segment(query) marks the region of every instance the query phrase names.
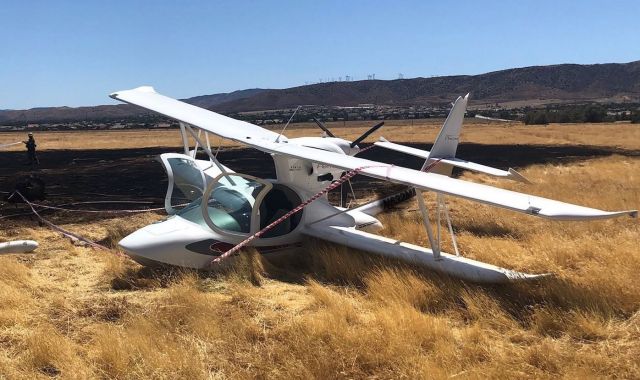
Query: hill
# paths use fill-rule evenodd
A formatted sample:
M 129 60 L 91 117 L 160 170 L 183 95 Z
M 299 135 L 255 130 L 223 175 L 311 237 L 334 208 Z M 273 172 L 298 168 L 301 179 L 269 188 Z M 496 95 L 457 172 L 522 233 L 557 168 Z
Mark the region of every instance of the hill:
M 449 102 L 456 97 L 467 92 L 472 92 L 472 102 L 480 103 L 528 102 L 533 104 L 584 101 L 607 101 L 636 100 L 640 98 L 640 61 L 623 64 L 602 64 L 588 65 L 566 64 L 547 66 L 536 66 L 504 70 L 478 75 L 467 75 L 391 80 L 368 80 L 364 81 L 323 83 L 280 90 L 268 90 L 251 97 L 219 104 L 210 108 L 223 112 L 237 112 L 287 108 L 303 104 L 353 106 L 360 104 L 397 105 L 440 104 Z
M 0 110 L 0 123 L 26 123 L 49 122 L 69 122 L 91 120 L 100 120 L 129 119 L 143 117 L 150 115 L 156 116 L 157 115 L 136 106 L 124 104 L 117 105 L 106 105 L 83 107 L 46 107 L 34 108 L 26 110 Z M 190 98 L 184 100 L 189 103 L 205 108 L 209 108 L 217 105 L 221 103 L 237 100 L 256 95 L 266 90 L 260 89 L 246 89 L 232 92 L 198 96 Z
M 322 83 L 283 89 L 247 89 L 233 92 L 192 97 L 185 100 L 198 106 L 225 113 L 289 108 L 304 104 L 332 106 L 354 106 L 360 104 L 395 105 L 401 106 L 420 105 L 440 105 L 448 103 L 457 96 L 468 92 L 472 93 L 472 105 L 503 103 L 510 105 L 529 105 L 593 101 L 604 102 L 640 101 L 640 60 L 628 63 L 616 63 L 585 65 L 567 64 L 518 68 L 498 71 L 477 75 L 464 75 L 391 80 L 372 80 Z M 148 111 L 127 105 L 106 105 L 102 106 L 76 108 L 62 107 L 36 108 L 28 110 L 0 110 L 0 123 L 13 123 L 54 122 L 134 118 L 149 115 Z

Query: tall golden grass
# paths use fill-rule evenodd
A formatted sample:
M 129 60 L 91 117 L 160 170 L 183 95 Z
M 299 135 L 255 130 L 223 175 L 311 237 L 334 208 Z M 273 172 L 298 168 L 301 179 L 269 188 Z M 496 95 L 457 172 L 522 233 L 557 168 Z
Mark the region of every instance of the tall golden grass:
M 522 271 L 555 274 L 552 278 L 535 283 L 506 286 L 477 286 L 318 241 L 306 241 L 305 254 L 286 264 L 271 262 L 253 252 L 245 252 L 231 272 L 211 275 L 182 270 L 152 271 L 125 259 L 71 244 L 68 240 L 27 220 L 3 224 L 0 239 L 33 238 L 42 243 L 36 254 L 0 257 L 0 378 L 101 378 L 128 379 L 151 378 L 484 378 L 640 378 L 640 332 L 640 227 L 637 220 L 619 219 L 586 223 L 549 221 L 475 205 L 464 200 L 448 199 L 462 255 Z M 500 181 L 499 186 L 605 209 L 636 209 L 640 203 L 640 158 L 613 156 L 564 165 L 537 165 L 520 170 L 534 185 Z M 162 217 L 154 213 L 85 223 L 59 218 L 64 227 L 111 246 L 125 233 Z M 383 215 L 384 235 L 426 245 L 426 240 L 415 205 L 410 203 L 402 211 Z M 493 184 L 493 178 L 465 173 L 464 179 Z M 451 244 L 445 233 L 444 248 L 451 252 Z M 425 200 L 433 206 L 434 198 L 428 193 Z
M 640 129 L 637 125 L 625 123 L 573 124 L 551 124 L 547 126 L 526 126 L 520 123 L 490 123 L 473 119 L 467 119 L 461 135 L 461 141 L 465 143 L 491 144 L 594 145 L 616 147 L 628 149 L 640 149 Z M 69 131 L 35 132 L 39 150 L 52 150 L 63 149 L 70 150 L 163 147 L 178 148 L 183 145 L 178 129 L 149 130 Z M 412 120 L 386 120 L 384 128 L 377 133 L 392 141 L 433 143 L 444 120 L 436 119 Z M 329 122 L 325 124 L 339 137 L 351 140 L 355 139 L 372 126 L 373 121 L 351 121 L 347 122 Z M 312 123 L 297 123 L 289 126 L 285 133 L 287 137 L 320 136 L 322 132 Z M 1 132 L 0 137 L 0 144 L 16 142 L 26 139 L 24 132 Z M 211 142 L 212 146 L 236 146 L 235 142 L 212 137 Z M 25 150 L 22 144 L 4 149 L 14 151 Z M 280 132 L 283 126 L 269 126 L 269 129 Z M 194 141 L 190 137 L 190 142 L 193 147 Z M 91 133 L 91 138 L 87 138 L 87 133 Z M 375 140 L 371 137 L 367 142 Z

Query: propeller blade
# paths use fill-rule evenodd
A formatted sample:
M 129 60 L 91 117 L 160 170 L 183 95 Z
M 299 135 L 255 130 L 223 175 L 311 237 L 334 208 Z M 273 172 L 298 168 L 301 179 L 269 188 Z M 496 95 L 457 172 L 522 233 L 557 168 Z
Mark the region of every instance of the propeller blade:
M 384 121 L 383 121 L 379 123 L 370 128 L 369 130 L 364 133 L 350 144 L 351 149 L 352 148 L 365 139 L 371 134 L 384 125 Z
M 316 124 L 330 137 L 335 137 L 335 135 L 321 122 L 316 118 L 314 117 L 313 119 Z

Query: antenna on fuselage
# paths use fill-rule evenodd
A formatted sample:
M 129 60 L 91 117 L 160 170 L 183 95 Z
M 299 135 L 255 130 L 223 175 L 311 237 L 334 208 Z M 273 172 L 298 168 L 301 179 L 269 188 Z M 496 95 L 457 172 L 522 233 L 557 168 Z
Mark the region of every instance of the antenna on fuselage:
M 289 124 L 297 112 L 301 107 L 302 106 L 298 106 L 289 119 L 276 139 L 275 142 L 279 142 L 280 137 L 281 137 Z

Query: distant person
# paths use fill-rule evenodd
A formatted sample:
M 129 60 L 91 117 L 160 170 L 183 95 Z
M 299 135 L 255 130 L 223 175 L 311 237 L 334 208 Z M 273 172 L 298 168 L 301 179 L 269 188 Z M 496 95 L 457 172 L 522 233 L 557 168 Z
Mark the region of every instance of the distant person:
M 39 161 L 36 154 L 36 143 L 32 132 L 28 133 L 28 140 L 22 142 L 26 145 L 28 158 L 28 164 L 30 165 L 39 164 Z

